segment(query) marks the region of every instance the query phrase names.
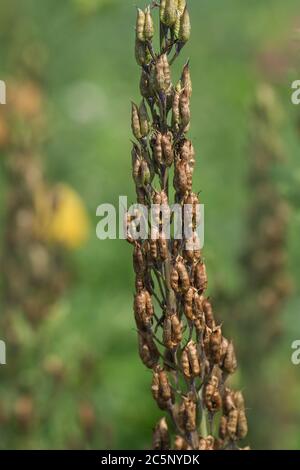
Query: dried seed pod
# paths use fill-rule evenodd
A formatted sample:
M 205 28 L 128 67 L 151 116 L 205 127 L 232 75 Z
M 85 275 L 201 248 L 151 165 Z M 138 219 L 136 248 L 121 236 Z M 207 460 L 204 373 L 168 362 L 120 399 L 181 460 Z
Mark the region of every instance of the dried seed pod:
M 221 346 L 220 362 L 220 366 L 223 366 L 223 362 L 226 355 L 229 343 L 229 341 L 224 337 L 222 337 Z
M 165 345 L 168 349 L 172 349 L 176 347 L 180 342 L 182 338 L 182 325 L 176 313 L 167 314 L 164 319 L 163 330 L 163 341 Z
M 138 41 L 144 42 L 146 38 L 145 37 L 145 32 L 144 34 L 145 26 L 145 15 L 144 11 L 139 8 L 137 10 L 136 30 L 136 37 Z
M 213 329 L 215 325 L 215 322 L 212 308 L 211 301 L 210 303 L 209 299 L 205 299 L 202 304 L 203 311 L 205 316 L 205 321 L 207 325 L 210 329 Z
M 218 364 L 220 362 L 221 354 L 221 348 L 222 336 L 221 327 L 219 326 L 215 328 L 212 331 L 210 339 L 210 347 L 211 359 L 213 360 L 214 364 Z
M 153 143 L 153 152 L 155 160 L 158 165 L 160 165 L 163 163 L 163 159 L 162 140 L 162 134 L 159 132 L 157 132 L 154 138 Z
M 153 435 L 153 442 L 152 446 L 153 450 L 169 450 L 170 448 L 170 439 L 167 422 L 166 423 L 166 419 L 164 416 L 157 424 L 154 430 Z
M 160 368 L 158 369 L 159 381 L 159 386 L 160 394 L 163 400 L 167 401 L 171 399 L 172 397 L 172 393 L 168 377 L 166 371 Z
M 139 243 L 135 243 L 133 254 L 133 264 L 135 272 L 137 275 L 141 275 L 145 272 L 146 268 L 146 262 L 144 258 L 143 252 L 140 244 Z
M 235 439 L 236 438 L 238 419 L 239 411 L 235 409 L 233 409 L 229 412 L 228 416 L 227 429 L 228 434 L 231 439 Z
M 212 375 L 205 386 L 203 392 L 203 397 L 204 403 L 206 407 L 209 411 L 213 412 L 217 410 L 221 407 L 221 401 L 219 401 L 218 390 L 219 381 L 217 377 L 218 376 Z
M 245 409 L 245 404 L 243 395 L 241 391 L 236 391 L 234 394 L 234 400 L 236 407 L 240 410 L 241 410 Z
M 174 291 L 178 293 L 179 291 L 179 275 L 177 269 L 174 267 L 173 267 L 170 278 L 171 286 Z
M 211 436 L 207 436 L 206 441 L 206 450 L 214 450 L 215 441 L 214 437 L 210 435 Z
M 160 18 L 162 23 L 169 27 L 171 27 L 176 23 L 177 13 L 177 0 L 166 0 L 162 2 L 161 1 L 160 14 Z
M 147 99 L 147 98 L 151 98 L 153 95 L 153 91 L 151 88 L 150 83 L 149 76 L 145 71 L 143 68 L 142 71 L 140 81 L 140 92 L 143 97 Z
M 192 83 L 190 73 L 189 62 L 187 62 L 184 67 L 183 70 L 181 78 L 181 84 L 185 94 L 186 94 L 189 99 L 191 98 L 192 94 Z
M 165 52 L 161 57 L 163 68 L 164 77 L 166 90 L 167 92 L 170 88 L 172 83 L 171 78 L 171 71 L 167 55 Z
M 192 176 L 191 171 L 189 167 L 185 162 L 180 160 L 181 159 L 176 159 L 175 163 L 174 180 L 173 184 L 177 194 L 181 195 L 180 196 L 185 194 L 186 192 L 191 190 L 192 184 Z
M 194 232 L 192 237 L 190 239 L 186 239 L 185 242 L 185 247 L 183 251 L 184 258 L 189 262 L 192 263 L 201 259 L 200 241 L 197 232 Z
M 159 56 L 157 60 L 154 68 L 153 69 L 153 75 L 154 73 L 153 77 L 151 73 L 150 78 L 153 83 L 153 88 L 159 93 L 166 92 L 167 88 L 166 79 L 165 81 L 164 65 L 164 61 L 163 56 Z
M 163 24 L 164 23 L 164 19 L 166 4 L 166 0 L 161 0 L 160 3 L 160 20 Z
M 188 355 L 189 362 L 193 377 L 199 376 L 201 372 L 201 367 L 199 359 L 199 353 L 198 355 L 197 345 L 192 341 L 190 341 L 186 347 Z
M 240 439 L 244 439 L 248 433 L 248 427 L 246 415 L 244 409 L 243 409 L 239 411 L 237 429 L 237 437 Z
M 190 124 L 191 115 L 190 110 L 190 106 L 189 99 L 187 94 L 183 92 L 180 96 L 179 102 L 180 122 L 180 128 L 181 132 L 185 133 L 188 132 Z
M 178 36 L 179 42 L 185 44 L 190 38 L 191 31 L 191 27 L 190 18 L 188 10 L 186 6 L 180 20 L 180 24 Z
M 156 365 L 157 365 L 159 358 L 159 353 L 157 348 L 150 334 L 144 334 L 138 333 L 139 354 L 142 361 L 145 366 L 151 369 Z
M 140 126 L 140 132 L 142 136 L 142 137 L 146 137 L 149 134 L 150 130 L 150 122 L 149 117 L 145 103 L 145 102 L 143 99 L 139 108 L 139 113 L 138 111 Z
M 189 140 L 184 140 L 180 148 L 180 159 L 186 163 L 187 163 L 190 169 L 192 174 L 193 174 L 194 169 L 195 165 L 195 151 L 192 142 Z
M 190 286 L 190 281 L 187 269 L 183 261 L 177 261 L 175 267 L 178 273 L 178 277 L 179 277 L 178 281 L 179 291 L 184 293 L 187 292 Z
M 166 134 L 162 135 L 161 142 L 163 158 L 163 164 L 169 167 L 170 166 L 172 165 L 174 159 L 174 155 L 172 143 L 172 134 L 173 133 L 169 132 Z
M 183 427 L 186 431 L 191 432 L 195 431 L 196 429 L 196 404 L 193 399 L 189 396 L 190 397 L 183 397 L 183 401 L 180 407 L 181 420 L 183 425 Z
M 144 282 L 143 277 L 139 274 L 136 275 L 135 284 L 135 288 L 137 292 L 139 292 L 144 289 L 145 285 L 144 287 Z
M 223 407 L 226 414 L 228 415 L 231 410 L 236 409 L 236 405 L 235 404 L 233 395 L 232 391 L 228 388 L 226 388 L 224 392 L 223 399 Z
M 137 39 L 136 38 L 135 45 L 135 57 L 138 64 L 138 65 L 143 66 L 149 64 L 151 60 L 151 56 L 149 52 L 148 48 L 145 43 Z
M 140 125 L 139 112 L 138 108 L 136 104 L 132 102 L 132 106 L 131 123 L 132 130 L 133 134 L 137 140 L 140 140 L 142 137 L 141 127 Z
M 181 17 L 183 13 L 186 6 L 186 0 L 177 0 L 177 13 L 179 17 Z
M 157 242 L 159 254 L 160 259 L 163 261 L 165 261 L 168 257 L 168 243 L 166 238 L 164 234 L 160 234 L 160 236 Z
M 228 345 L 228 346 L 224 360 L 223 367 L 226 372 L 230 374 L 234 373 L 237 367 L 237 361 L 234 348 L 232 341 L 230 341 Z
M 206 290 L 207 288 L 207 276 L 206 267 L 204 262 L 198 262 L 195 268 L 194 279 L 195 286 L 198 290 L 202 292 Z
M 151 323 L 154 312 L 152 303 L 151 296 L 148 291 L 144 289 L 144 290 L 136 293 L 134 301 L 134 309 L 135 317 L 138 328 L 147 328 L 151 326 Z
M 157 240 L 153 239 L 151 239 L 150 242 L 150 255 L 153 260 L 157 260 L 158 258 L 158 249 Z
M 184 301 L 184 313 L 188 320 L 193 321 L 194 317 L 193 312 L 193 301 L 195 292 L 193 288 L 191 287 L 190 287 L 185 294 Z
M 176 435 L 178 436 L 175 436 L 174 445 L 174 450 L 192 450 L 191 446 L 180 436 Z
M 154 35 L 154 26 L 153 19 L 151 14 L 151 10 L 150 6 L 148 6 L 145 11 L 145 15 L 144 32 L 144 36 L 146 40 L 151 41 Z
M 191 372 L 189 360 L 188 353 L 186 349 L 184 350 L 183 351 L 181 357 L 181 362 L 182 370 L 186 378 L 187 377 L 189 380 L 191 377 Z
M 172 109 L 172 127 L 173 127 L 177 130 L 179 129 L 180 119 L 180 108 L 179 106 L 180 102 L 180 98 L 182 91 L 181 84 L 180 82 L 176 85 L 173 96 Z
M 219 436 L 221 439 L 225 439 L 227 435 L 227 432 L 228 418 L 224 415 L 223 414 L 220 420 L 219 427 Z

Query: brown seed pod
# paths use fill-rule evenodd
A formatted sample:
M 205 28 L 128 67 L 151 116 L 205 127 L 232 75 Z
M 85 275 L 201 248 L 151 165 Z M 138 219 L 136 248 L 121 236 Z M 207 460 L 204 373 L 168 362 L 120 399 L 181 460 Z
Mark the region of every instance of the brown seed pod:
M 139 274 L 137 274 L 135 280 L 135 287 L 137 292 L 139 292 L 144 289 L 145 286 L 144 283 L 143 277 Z
M 219 427 L 219 436 L 221 439 L 225 439 L 227 435 L 227 430 L 228 418 L 224 415 L 223 415 L 220 420 Z
M 244 409 L 241 409 L 239 412 L 238 418 L 237 431 L 237 437 L 240 439 L 244 439 L 248 433 L 248 427 L 246 415 Z
M 186 349 L 184 350 L 183 351 L 181 357 L 181 364 L 183 373 L 189 380 L 191 377 L 191 372 L 189 360 L 188 353 Z
M 190 286 L 190 281 L 189 277 L 188 272 L 183 261 L 179 260 L 181 261 L 177 261 L 175 266 L 178 273 L 179 278 L 178 282 L 179 290 L 184 293 L 187 292 Z
M 206 441 L 206 450 L 214 450 L 215 441 L 214 437 L 210 435 L 211 436 L 207 436 Z
M 172 349 L 176 347 L 180 342 L 182 338 L 182 324 L 178 317 L 176 313 L 167 314 L 167 313 L 164 320 L 163 329 L 163 341 L 165 345 L 168 349 Z
M 162 134 L 159 132 L 157 132 L 154 138 L 153 143 L 153 152 L 155 160 L 158 165 L 161 165 L 163 162 L 163 158 L 162 139 Z
M 226 353 L 224 360 L 223 367 L 226 372 L 230 374 L 234 373 L 237 368 L 237 361 L 234 348 L 232 341 L 229 341 L 228 347 Z
M 226 355 L 229 343 L 229 341 L 224 337 L 222 337 L 221 346 L 220 362 L 220 366 L 223 366 L 224 359 Z
M 189 140 L 185 139 L 182 144 L 180 148 L 180 159 L 189 165 L 189 167 L 192 173 L 193 173 L 195 165 L 195 151 L 192 142 Z
M 137 275 L 143 275 L 146 269 L 146 261 L 144 257 L 142 249 L 140 244 L 136 242 L 134 247 L 133 256 L 133 262 L 134 270 Z
M 139 353 L 141 359 L 145 366 L 151 369 L 156 365 L 157 365 L 159 358 L 159 353 L 157 348 L 150 334 L 146 334 L 138 333 L 138 337 Z
M 191 263 L 196 262 L 194 261 L 199 261 L 201 258 L 200 241 L 197 232 L 194 232 L 192 237 L 190 239 L 186 239 L 185 242 L 185 247 L 183 251 L 183 255 L 186 260 Z
M 205 451 L 206 449 L 206 439 L 205 439 L 201 437 L 199 440 L 199 443 L 198 450 Z
M 179 104 L 180 118 L 180 128 L 182 133 L 188 132 L 190 125 L 191 114 L 190 111 L 190 106 L 189 99 L 187 94 L 183 92 L 180 96 Z
M 149 134 L 150 130 L 150 122 L 148 112 L 144 100 L 142 100 L 142 101 L 139 108 L 139 112 L 140 130 L 142 137 L 146 137 Z
M 229 412 L 228 416 L 227 429 L 228 434 L 231 439 L 235 439 L 236 438 L 238 419 L 239 411 L 235 409 L 233 409 Z
M 192 94 L 192 83 L 190 73 L 189 62 L 187 62 L 184 67 L 183 70 L 181 77 L 181 84 L 184 91 L 187 95 L 189 99 L 191 98 Z
M 171 132 L 167 132 L 169 133 L 162 135 L 161 144 L 162 146 L 163 164 L 167 166 L 168 167 L 172 165 L 174 159 L 174 155 L 172 143 L 172 136 Z
M 245 409 L 245 404 L 243 395 L 241 391 L 236 391 L 234 394 L 234 400 L 236 407 L 240 410 Z
M 136 293 L 134 301 L 134 309 L 135 317 L 138 328 L 147 328 L 151 326 L 152 319 L 154 312 L 150 293 L 145 289 L 137 293 Z
M 195 268 L 194 276 L 194 280 L 195 286 L 201 293 L 207 289 L 207 284 L 208 284 L 207 280 L 207 276 L 206 267 L 204 263 L 205 262 L 198 262 Z
M 207 325 L 210 329 L 213 329 L 215 325 L 215 322 L 212 308 L 211 301 L 210 303 L 209 299 L 205 299 L 203 302 L 202 306 L 205 317 L 205 321 Z
M 193 397 L 187 396 L 189 397 L 183 397 L 183 400 L 181 406 L 180 404 L 180 409 L 181 421 L 185 430 L 189 432 L 192 432 L 196 430 L 196 404 L 192 398 Z
M 180 436 L 176 435 L 178 436 L 175 436 L 174 445 L 174 450 L 192 450 L 191 446 Z
M 213 329 L 211 334 L 210 341 L 210 355 L 212 360 L 214 364 L 218 364 L 220 362 L 221 354 L 221 348 L 222 336 L 221 327 L 219 326 Z
M 209 411 L 214 412 L 218 410 L 221 406 L 221 401 L 219 401 L 219 394 L 218 389 L 219 381 L 217 377 L 218 376 L 212 375 L 205 386 L 203 392 L 203 398 L 204 404 Z
M 171 284 L 172 289 L 176 292 L 179 292 L 179 275 L 177 269 L 174 267 L 173 267 L 170 278 Z
M 187 164 L 179 159 L 176 159 L 175 163 L 175 167 L 173 184 L 177 194 L 181 196 L 191 189 L 190 171 L 188 168 Z
M 198 355 L 197 345 L 192 341 L 190 341 L 187 346 L 186 348 L 190 365 L 190 368 L 192 372 L 193 377 L 199 376 L 201 373 L 201 367 L 199 359 L 199 353 Z
M 165 234 L 160 234 L 160 236 L 158 242 L 157 241 L 158 246 L 159 256 L 162 261 L 165 261 L 168 257 L 168 244 L 165 236 L 163 235 Z
M 138 108 L 136 104 L 132 102 L 132 109 L 131 122 L 131 126 L 133 134 L 137 140 L 140 140 L 142 137 L 141 129 L 140 124 L 139 116 L 139 112 Z
M 170 88 L 172 83 L 171 78 L 171 71 L 170 66 L 168 60 L 167 54 L 162 54 L 162 60 L 163 68 L 165 83 L 166 91 L 169 91 Z
M 150 75 L 150 79 L 153 83 L 153 88 L 159 93 L 166 92 L 169 87 L 168 81 L 166 77 L 165 76 L 165 61 L 164 54 L 157 58 L 157 60 L 155 66 L 153 70 L 153 75 L 154 76 Z
M 152 446 L 153 450 L 169 450 L 170 448 L 170 439 L 167 422 L 165 417 L 164 416 L 157 424 L 155 428 L 153 433 L 153 437 Z
M 184 313 L 188 320 L 193 321 L 194 317 L 193 310 L 193 301 L 195 292 L 193 288 L 191 287 L 190 287 L 185 294 L 184 299 Z
M 159 367 L 158 371 L 159 379 L 159 389 L 161 398 L 166 401 L 170 400 L 172 397 L 172 393 L 168 377 L 166 371 Z
M 223 407 L 226 414 L 228 415 L 231 410 L 236 409 L 236 407 L 233 394 L 231 390 L 228 388 L 226 388 L 223 395 Z

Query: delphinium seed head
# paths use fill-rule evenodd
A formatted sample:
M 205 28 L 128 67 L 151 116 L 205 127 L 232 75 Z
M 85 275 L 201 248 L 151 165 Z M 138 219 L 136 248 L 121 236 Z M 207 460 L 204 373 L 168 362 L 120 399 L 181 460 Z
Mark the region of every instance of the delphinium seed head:
M 147 223 L 151 228 L 148 239 L 132 237 L 134 218 L 127 216 L 127 239 L 133 246 L 133 264 L 136 277 L 134 303 L 134 312 L 138 338 L 139 354 L 144 365 L 152 371 L 152 395 L 158 406 L 165 414 L 155 427 L 153 437 L 153 448 L 163 450 L 171 448 L 182 450 L 238 449 L 238 440 L 246 437 L 247 425 L 242 394 L 231 391 L 225 383 L 228 376 L 236 370 L 237 362 L 232 341 L 223 336 L 222 327 L 215 318 L 211 299 L 207 297 L 208 277 L 198 231 L 199 196 L 192 189 L 196 158 L 196 152 L 187 135 L 191 124 L 191 110 L 192 84 L 189 61 L 184 64 L 179 80 L 173 84 L 171 66 L 191 36 L 191 26 L 187 2 L 183 0 L 162 0 L 137 11 L 135 47 L 137 63 L 140 67 L 140 91 L 142 99 L 139 105 L 132 102 L 131 124 L 134 141 L 132 145 L 132 174 L 138 201 L 149 209 Z M 174 202 L 180 209 L 183 235 L 181 239 L 166 230 L 165 219 L 173 221 L 172 206 Z M 153 17 L 155 8 L 159 9 L 160 48 L 156 53 L 152 41 L 155 31 Z

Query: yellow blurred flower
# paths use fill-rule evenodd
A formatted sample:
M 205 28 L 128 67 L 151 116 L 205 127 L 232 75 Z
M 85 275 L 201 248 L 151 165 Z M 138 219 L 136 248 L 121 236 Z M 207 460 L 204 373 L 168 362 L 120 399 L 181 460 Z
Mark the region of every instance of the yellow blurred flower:
M 54 243 L 58 244 L 70 249 L 75 249 L 82 245 L 87 240 L 90 228 L 87 212 L 83 202 L 80 196 L 74 189 L 67 185 L 62 183 L 55 185 L 51 190 L 45 191 L 40 189 L 36 195 L 36 207 L 37 219 L 36 230 L 38 235 L 45 240 Z

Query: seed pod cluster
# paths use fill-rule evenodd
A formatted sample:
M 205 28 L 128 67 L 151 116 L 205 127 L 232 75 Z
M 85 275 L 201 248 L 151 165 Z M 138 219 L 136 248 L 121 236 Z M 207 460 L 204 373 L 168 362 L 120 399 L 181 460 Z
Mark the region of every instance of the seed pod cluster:
M 230 389 L 226 388 L 224 392 L 223 399 L 223 414 L 220 420 L 219 427 L 219 436 L 223 443 L 230 441 L 234 441 L 245 438 L 247 434 L 248 430 L 247 418 L 246 417 L 244 399 L 241 391 L 233 392 Z
M 160 0 L 159 5 L 153 2 L 152 8 L 159 7 L 160 19 L 160 49 L 156 54 L 151 43 L 154 31 L 150 8 L 137 11 L 136 39 L 138 63 L 141 67 L 140 91 L 143 98 L 140 106 L 132 104 L 131 126 L 135 142 L 132 151 L 132 175 L 136 189 L 138 202 L 147 205 L 149 215 L 148 220 L 151 236 L 146 240 L 134 240 L 133 231 L 128 229 L 128 240 L 133 246 L 133 265 L 136 277 L 135 282 L 134 312 L 138 336 L 139 355 L 145 367 L 152 369 L 152 395 L 160 409 L 167 413 L 178 434 L 175 438 L 173 448 L 180 450 L 213 450 L 225 448 L 234 433 L 234 414 L 229 410 L 226 396 L 226 377 L 235 371 L 237 365 L 232 342 L 223 337 L 221 325 L 215 319 L 211 300 L 206 294 L 208 283 L 206 265 L 202 255 L 197 227 L 199 223 L 199 197 L 192 189 L 192 181 L 195 168 L 195 151 L 192 143 L 187 136 L 191 121 L 190 106 L 192 87 L 189 61 L 185 64 L 176 87 L 172 82 L 171 65 L 190 36 L 190 21 L 186 0 Z M 167 218 L 172 219 L 170 181 L 173 172 L 174 200 L 182 216 L 183 239 L 175 239 L 173 233 L 169 239 L 163 223 Z M 211 435 L 201 436 L 198 429 L 199 419 L 206 419 L 212 423 L 218 413 L 222 415 L 220 423 L 227 423 L 219 439 Z M 153 446 L 157 450 L 170 448 L 169 434 L 164 417 L 154 429 Z M 237 410 L 236 436 L 244 437 L 243 410 L 235 400 L 232 410 Z M 126 227 L 133 228 L 134 216 L 126 216 Z

